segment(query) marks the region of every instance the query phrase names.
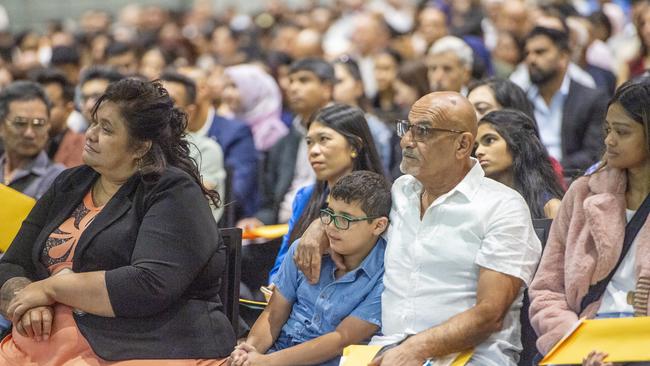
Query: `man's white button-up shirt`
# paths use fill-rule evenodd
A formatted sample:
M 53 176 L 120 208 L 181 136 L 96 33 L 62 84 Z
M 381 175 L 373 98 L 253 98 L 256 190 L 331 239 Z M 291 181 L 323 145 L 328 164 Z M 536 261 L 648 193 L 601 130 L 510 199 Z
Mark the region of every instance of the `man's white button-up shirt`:
M 384 292 L 382 296 L 382 336 L 373 338 L 373 343 L 402 338 L 405 334 L 413 334 L 441 324 L 454 316 L 475 306 L 479 272 L 481 267 L 519 278 L 527 285 L 532 279 L 541 255 L 541 245 L 535 233 L 528 208 L 523 198 L 515 191 L 500 183 L 486 177 L 478 162 L 473 159 L 473 167 L 455 188 L 435 200 L 420 219 L 420 200 L 422 185 L 412 175 L 401 176 L 392 187 L 393 204 L 390 216 L 391 223 L 386 235 L 388 243 L 385 259 Z M 522 290 L 505 318 L 502 331 L 496 333 L 476 348 L 472 361 L 472 365 L 516 365 L 517 354 L 521 351 L 519 313 L 522 306 Z

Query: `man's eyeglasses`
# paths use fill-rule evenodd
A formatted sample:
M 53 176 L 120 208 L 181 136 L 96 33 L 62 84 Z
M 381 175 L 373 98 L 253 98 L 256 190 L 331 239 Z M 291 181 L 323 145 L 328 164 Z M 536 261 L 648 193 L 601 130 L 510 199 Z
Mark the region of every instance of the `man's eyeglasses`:
M 423 142 L 432 136 L 434 132 L 441 132 L 458 133 L 456 134 L 464 133 L 465 131 L 449 129 L 431 127 L 423 124 L 411 124 L 407 121 L 403 120 L 398 120 L 396 123 L 397 135 L 401 138 L 405 136 L 407 132 L 411 131 L 412 136 L 415 141 L 419 142 Z
M 355 222 L 370 220 L 380 217 L 378 216 L 356 217 L 351 217 L 344 215 L 335 214 L 331 209 L 321 209 L 320 214 L 320 220 L 324 225 L 328 225 L 333 221 L 336 228 L 341 230 L 345 230 L 349 229 L 350 223 Z
M 34 131 L 42 132 L 46 129 L 49 124 L 47 119 L 39 118 L 30 118 L 17 116 L 13 119 L 9 120 L 9 119 L 6 120 L 16 131 L 23 132 L 27 130 L 30 125 Z

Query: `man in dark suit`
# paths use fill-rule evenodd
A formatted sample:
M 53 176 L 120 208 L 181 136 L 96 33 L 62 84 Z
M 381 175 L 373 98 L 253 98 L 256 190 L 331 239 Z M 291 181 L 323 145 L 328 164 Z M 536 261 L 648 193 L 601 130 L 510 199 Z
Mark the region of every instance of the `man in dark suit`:
M 534 107 L 536 120 L 539 127 L 541 139 L 551 155 L 562 163 L 565 169 L 585 169 L 599 159 L 603 148 L 602 126 L 607 104 L 606 94 L 600 90 L 588 88 L 572 80 L 567 72 L 570 59 L 567 33 L 563 31 L 536 26 L 526 38 L 525 49 L 526 56 L 525 61 L 533 85 L 527 91 L 527 95 Z
M 240 221 L 237 226 L 244 227 L 250 227 L 287 222 L 290 217 L 293 199 L 298 189 L 304 186 L 315 182 L 315 176 L 307 158 L 308 154 L 305 139 L 307 125 L 314 113 L 331 101 L 335 79 L 333 66 L 324 60 L 317 58 L 304 58 L 293 63 L 289 71 L 289 81 L 288 98 L 290 107 L 296 115 L 288 134 L 272 147 L 266 156 L 263 181 L 260 189 L 261 193 L 261 206 L 254 216 Z
M 215 140 L 223 149 L 225 164 L 232 176 L 231 186 L 236 207 L 236 217 L 247 217 L 255 213 L 258 207 L 258 154 L 255 148 L 251 130 L 244 122 L 215 114 L 207 136 Z

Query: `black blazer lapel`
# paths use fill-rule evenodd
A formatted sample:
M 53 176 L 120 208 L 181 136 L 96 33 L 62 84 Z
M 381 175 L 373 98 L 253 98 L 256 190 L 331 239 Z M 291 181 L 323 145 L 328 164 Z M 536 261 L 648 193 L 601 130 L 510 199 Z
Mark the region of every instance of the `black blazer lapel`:
M 114 222 L 127 212 L 132 206 L 131 193 L 141 178 L 139 174 L 135 174 L 123 185 L 109 201 L 95 218 L 93 222 L 85 229 L 80 238 L 74 253 L 73 262 L 73 268 L 75 271 L 78 269 L 76 265 L 79 263 L 79 259 L 95 236 Z
M 41 279 L 49 276 L 47 268 L 41 264 L 40 257 L 47 239 L 53 231 L 61 225 L 64 221 L 68 219 L 78 205 L 82 202 L 83 198 L 90 188 L 95 180 L 99 175 L 89 168 L 87 173 L 78 181 L 68 187 L 64 187 L 56 196 L 55 204 L 49 210 L 55 213 L 53 217 L 48 224 L 44 226 L 36 242 L 38 245 L 33 245 L 32 255 L 33 263 L 38 263 L 37 269 L 37 274 Z

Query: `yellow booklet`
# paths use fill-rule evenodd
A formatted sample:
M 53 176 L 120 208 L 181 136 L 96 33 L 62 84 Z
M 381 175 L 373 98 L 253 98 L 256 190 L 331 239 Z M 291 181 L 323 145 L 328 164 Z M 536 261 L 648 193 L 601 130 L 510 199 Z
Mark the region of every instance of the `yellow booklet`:
M 262 238 L 271 240 L 281 237 L 288 232 L 288 224 L 280 224 L 276 225 L 272 225 L 262 226 L 251 230 L 247 230 L 243 232 L 242 239 L 251 239 Z
M 371 362 L 382 347 L 379 345 L 351 345 L 344 349 L 341 361 L 341 366 L 366 366 Z M 447 357 L 430 362 L 429 364 L 433 366 L 464 366 L 468 362 L 474 352 L 471 350 L 457 354 L 451 355 Z
M 593 350 L 604 352 L 609 355 L 604 362 L 633 362 L 650 361 L 650 317 L 631 317 L 627 318 L 580 320 L 576 325 L 543 359 L 540 365 L 582 364 L 582 360 Z
M 27 216 L 35 204 L 36 200 L 13 189 L 0 183 L 0 251 L 5 252 L 6 251 L 21 227 L 23 221 Z

